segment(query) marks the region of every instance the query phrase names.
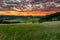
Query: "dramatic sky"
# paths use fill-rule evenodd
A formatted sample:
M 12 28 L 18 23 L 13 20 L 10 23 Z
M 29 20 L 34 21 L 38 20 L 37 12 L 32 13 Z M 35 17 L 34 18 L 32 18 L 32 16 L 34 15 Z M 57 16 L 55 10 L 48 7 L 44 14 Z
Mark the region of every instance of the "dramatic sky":
M 9 9 L 15 9 L 13 10 L 17 9 L 25 11 L 26 10 L 41 10 L 48 11 L 53 10 L 60 11 L 60 0 L 0 0 L 0 2 L 3 6 L 3 4 L 6 6 L 0 8 L 2 8 L 7 7 L 5 9 L 9 7 L 11 8 Z M 16 5 L 12 3 L 12 2 L 16 3 L 14 2 L 18 3 L 17 2 L 21 4 Z M 5 3 L 2 3 L 2 1 L 5 2 Z M 13 4 L 13 8 L 12 6 Z M 7 2 L 8 3 L 6 3 L 6 2 Z M 9 5 L 9 3 L 10 3 L 10 4 Z M 16 6 L 17 6 L 17 7 L 16 8 Z
M 40 12 L 41 15 L 41 13 L 46 14 L 58 12 L 60 12 L 60 0 L 0 0 L 0 10 L 13 10 L 20 12 L 21 11 L 34 11 L 34 10 L 38 12 L 39 11 Z M 26 14 L 28 14 L 27 12 Z M 32 14 L 31 12 L 30 14 Z M 14 5 L 14 3 L 15 3 L 15 4 Z M 6 11 L 4 11 L 4 12 L 5 12 Z M 14 13 L 15 13 L 15 12 L 14 11 Z M 37 13 L 36 14 L 37 16 Z M 24 15 L 25 15 L 25 14 L 24 13 Z M 35 15 L 35 14 L 34 13 L 34 15 Z M 39 14 L 39 13 L 38 13 L 38 14 Z

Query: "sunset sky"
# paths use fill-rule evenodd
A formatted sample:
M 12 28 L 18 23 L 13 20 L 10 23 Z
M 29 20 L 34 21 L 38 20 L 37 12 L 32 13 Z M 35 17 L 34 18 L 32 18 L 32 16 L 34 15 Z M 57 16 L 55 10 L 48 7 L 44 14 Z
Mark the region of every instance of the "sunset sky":
M 0 15 L 11 15 L 15 16 L 13 15 L 18 16 L 42 16 L 49 15 L 53 13 L 60 12 L 60 0 L 0 0 Z

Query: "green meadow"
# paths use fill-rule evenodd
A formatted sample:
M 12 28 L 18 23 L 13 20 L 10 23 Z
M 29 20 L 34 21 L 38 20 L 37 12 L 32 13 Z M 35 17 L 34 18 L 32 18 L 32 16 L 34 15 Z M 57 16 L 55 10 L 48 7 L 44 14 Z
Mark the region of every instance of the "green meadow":
M 23 23 L 9 24 L 0 24 L 0 40 L 60 40 L 60 21 L 55 22 L 57 21 L 53 22 L 49 22 L 37 23 Z

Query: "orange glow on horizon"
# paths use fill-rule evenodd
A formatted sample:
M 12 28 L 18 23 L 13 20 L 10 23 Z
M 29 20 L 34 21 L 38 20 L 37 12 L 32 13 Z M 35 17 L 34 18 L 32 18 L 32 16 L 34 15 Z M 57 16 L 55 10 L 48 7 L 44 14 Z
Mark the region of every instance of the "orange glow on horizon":
M 26 11 L 22 12 L 14 11 L 0 11 L 0 15 L 4 15 L 15 16 L 44 16 L 49 15 L 56 12 L 57 11 Z

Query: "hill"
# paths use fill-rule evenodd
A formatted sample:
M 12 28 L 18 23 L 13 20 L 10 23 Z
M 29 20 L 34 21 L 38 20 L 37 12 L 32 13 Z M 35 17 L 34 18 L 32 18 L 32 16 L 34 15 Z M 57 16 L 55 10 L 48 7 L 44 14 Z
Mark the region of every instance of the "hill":
M 44 18 L 47 20 L 54 20 L 56 21 L 60 20 L 60 12 L 55 13 L 50 15 L 45 16 Z

